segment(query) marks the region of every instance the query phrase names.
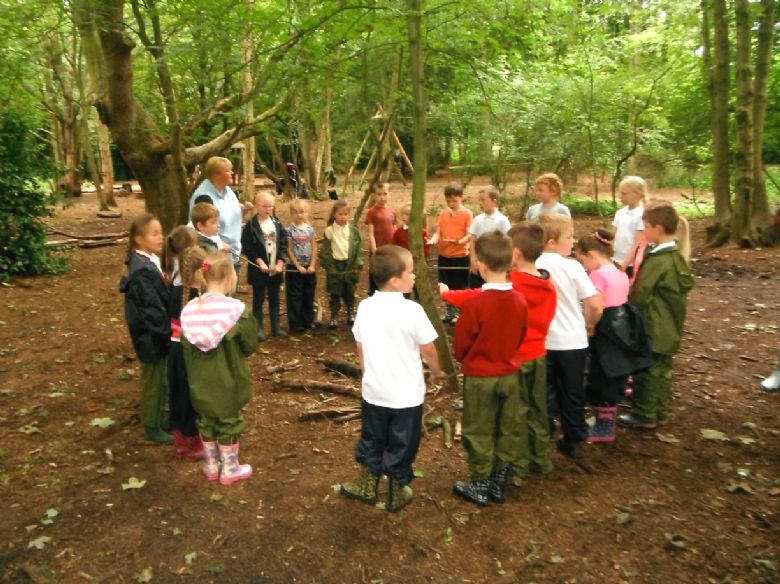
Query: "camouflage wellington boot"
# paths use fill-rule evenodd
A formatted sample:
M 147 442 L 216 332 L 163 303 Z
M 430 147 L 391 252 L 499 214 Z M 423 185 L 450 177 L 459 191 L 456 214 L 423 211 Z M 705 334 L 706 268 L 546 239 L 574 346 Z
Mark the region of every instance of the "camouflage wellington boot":
M 396 481 L 389 479 L 388 501 L 386 509 L 390 512 L 397 512 L 410 503 L 413 498 L 413 490 L 407 485 L 401 485 Z
M 377 498 L 377 492 L 379 476 L 372 474 L 365 466 L 361 466 L 361 470 L 359 478 L 354 483 L 345 483 L 340 486 L 340 493 L 347 498 L 355 499 L 368 504 L 375 505 Z

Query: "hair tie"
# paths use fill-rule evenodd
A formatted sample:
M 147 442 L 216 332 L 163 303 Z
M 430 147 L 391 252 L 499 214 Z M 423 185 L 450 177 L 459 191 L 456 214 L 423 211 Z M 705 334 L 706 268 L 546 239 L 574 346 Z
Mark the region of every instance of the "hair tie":
M 605 245 L 610 246 L 612 245 L 612 242 L 609 240 L 600 235 L 598 232 L 594 232 L 593 235 L 598 241 Z
M 201 270 L 204 272 L 208 272 L 210 268 L 210 265 L 208 261 L 203 261 L 201 265 Z

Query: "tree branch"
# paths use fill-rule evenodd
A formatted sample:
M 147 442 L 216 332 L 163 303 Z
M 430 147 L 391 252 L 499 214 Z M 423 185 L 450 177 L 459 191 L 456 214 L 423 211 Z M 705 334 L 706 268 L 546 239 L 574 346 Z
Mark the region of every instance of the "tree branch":
M 186 167 L 191 167 L 210 157 L 220 153 L 233 144 L 248 137 L 257 135 L 261 130 L 262 124 L 274 117 L 286 106 L 290 96 L 287 91 L 282 100 L 256 117 L 249 123 L 229 129 L 210 141 L 204 144 L 187 148 L 183 153 L 183 160 Z M 156 150 L 163 150 L 167 142 L 158 146 Z

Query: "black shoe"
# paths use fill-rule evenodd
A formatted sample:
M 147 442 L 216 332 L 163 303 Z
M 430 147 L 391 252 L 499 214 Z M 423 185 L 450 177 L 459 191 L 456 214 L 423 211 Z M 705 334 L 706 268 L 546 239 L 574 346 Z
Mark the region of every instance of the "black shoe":
M 487 478 L 469 482 L 457 481 L 453 487 L 453 492 L 457 495 L 480 506 L 485 506 L 489 504 L 489 491 L 491 483 L 491 478 Z
M 563 439 L 560 439 L 556 442 L 556 446 L 558 450 L 567 456 L 577 461 L 581 460 L 582 456 L 582 442 L 569 442 Z
M 508 480 L 509 466 L 497 471 L 494 471 L 490 478 L 489 495 L 491 500 L 497 503 L 504 503 L 506 499 L 506 491 Z
M 657 427 L 657 423 L 651 422 L 645 422 L 635 416 L 631 413 L 626 414 L 622 414 L 617 417 L 617 423 L 622 427 L 633 429 L 653 429 Z
M 336 319 L 332 319 L 329 324 L 329 329 L 332 330 L 336 329 L 338 326 L 338 322 Z

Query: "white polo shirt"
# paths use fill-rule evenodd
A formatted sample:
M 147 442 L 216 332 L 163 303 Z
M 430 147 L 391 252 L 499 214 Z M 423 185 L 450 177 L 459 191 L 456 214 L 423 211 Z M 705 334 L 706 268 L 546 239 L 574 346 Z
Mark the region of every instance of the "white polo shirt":
M 586 325 L 580 304 L 581 300 L 594 296 L 598 293 L 594 285 L 588 276 L 584 268 L 577 260 L 562 257 L 559 253 L 545 252 L 536 261 L 536 269 L 544 269 L 549 272 L 557 293 L 557 302 L 555 314 L 550 326 L 546 341 L 546 349 L 551 350 L 570 350 L 588 348 L 588 343 Z
M 639 205 L 632 209 L 627 206 L 625 206 L 618 210 L 613 221 L 613 225 L 616 229 L 614 243 L 614 253 L 613 260 L 619 263 L 623 263 L 632 247 L 636 242 L 638 236 L 637 232 L 644 230 L 643 216 L 644 210 L 643 205 Z
M 485 233 L 498 230 L 506 234 L 511 226 L 507 217 L 496 209 L 492 214 L 481 213 L 475 217 L 470 226 L 468 232 L 475 239 Z
M 364 371 L 362 381 L 362 396 L 366 402 L 378 406 L 398 409 L 419 406 L 424 402 L 425 386 L 421 356 L 419 347 L 434 341 L 438 336 L 420 304 L 404 298 L 402 293 L 377 291 L 374 295 L 361 301 L 359 305 L 352 331 L 356 341 L 362 345 L 364 360 Z

